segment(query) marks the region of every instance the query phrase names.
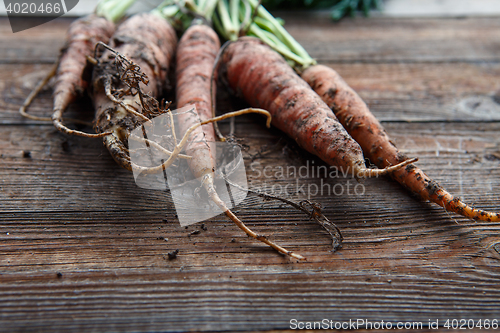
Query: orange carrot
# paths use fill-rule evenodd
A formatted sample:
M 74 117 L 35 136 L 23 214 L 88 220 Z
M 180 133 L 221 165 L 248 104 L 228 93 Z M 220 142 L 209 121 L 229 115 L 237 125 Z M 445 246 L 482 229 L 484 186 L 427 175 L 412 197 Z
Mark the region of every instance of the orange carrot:
M 33 91 L 27 98 L 23 105 L 20 109 L 20 113 L 25 117 L 36 120 L 51 120 L 44 118 L 34 116 L 27 114 L 26 110 L 34 98 L 45 84 L 54 76 L 56 77 L 54 89 L 54 97 L 53 114 L 51 119 L 55 127 L 64 133 L 91 137 L 101 136 L 81 132 L 69 129 L 63 123 L 63 114 L 67 107 L 83 94 L 89 84 L 82 76 L 87 63 L 87 56 L 92 55 L 96 44 L 101 41 L 107 43 L 115 29 L 114 23 L 106 18 L 92 14 L 74 21 L 69 27 L 66 38 L 67 42 L 61 51 L 58 62 L 49 74 Z
M 133 16 L 120 25 L 113 36 L 111 42 L 111 47 L 117 52 L 133 62 L 122 64 L 127 67 L 124 77 L 118 77 L 116 65 L 117 54 L 108 50 L 104 53 L 94 67 L 92 92 L 94 105 L 96 110 L 95 121 L 96 132 L 104 134 L 104 143 L 117 163 L 128 170 L 132 170 L 127 144 L 129 134 L 139 124 L 150 119 L 158 111 L 157 105 L 148 105 L 143 94 L 123 83 L 129 76 L 140 82 L 140 89 L 151 97 L 157 97 L 163 92 L 167 83 L 167 75 L 177 42 L 176 33 L 170 24 L 164 19 L 154 13 L 144 13 Z M 115 96 L 115 92 L 122 94 L 119 99 Z
M 278 128 L 296 140 L 298 144 L 308 151 L 316 155 L 329 164 L 338 167 L 350 173 L 355 177 L 369 177 L 389 173 L 409 163 L 408 161 L 382 169 L 366 169 L 365 163 L 361 148 L 344 129 L 331 110 L 307 84 L 293 70 L 279 54 L 257 39 L 250 37 L 243 37 L 227 46 L 221 58 L 221 76 L 226 79 L 230 87 L 245 98 L 252 106 L 259 107 L 269 111 L 273 117 L 272 123 Z
M 206 24 L 193 25 L 185 31 L 178 45 L 176 56 L 176 95 L 177 107 L 181 108 L 187 105 L 195 105 L 197 114 L 187 113 L 179 115 L 179 122 L 182 134 L 190 127 L 198 122 L 207 120 L 212 117 L 210 84 L 212 71 L 220 44 L 217 34 Z M 214 154 L 210 152 L 209 142 L 215 142 L 215 136 L 213 124 L 207 124 L 196 129 L 191 135 L 190 140 L 186 147 L 186 154 L 194 157 L 188 162 L 195 177 L 200 178 L 209 173 L 213 173 L 214 165 Z
M 176 81 L 176 95 L 179 108 L 189 105 L 195 106 L 197 113 L 188 112 L 179 115 L 178 119 L 181 129 L 181 133 L 185 133 L 190 128 L 198 123 L 209 120 L 212 116 L 211 103 L 212 96 L 211 87 L 211 77 L 213 69 L 220 46 L 219 38 L 211 28 L 204 24 L 200 24 L 189 27 L 181 38 L 177 51 Z M 188 162 L 193 175 L 200 179 L 210 198 L 235 224 L 250 236 L 268 245 L 282 253 L 298 259 L 305 258 L 288 250 L 270 241 L 266 237 L 257 234 L 244 225 L 229 209 L 216 192 L 214 184 L 215 160 L 215 152 L 208 142 L 215 142 L 215 136 L 213 124 L 209 123 L 192 131 L 186 147 L 186 154 L 192 157 Z
M 254 23 L 247 26 L 247 33 L 256 36 L 282 54 L 294 67 L 333 111 L 347 131 L 360 145 L 365 155 L 380 168 L 408 161 L 407 157 L 396 148 L 381 125 L 362 100 L 342 79 L 335 71 L 326 66 L 316 65 L 316 61 L 309 56 L 306 51 L 262 5 L 256 0 L 246 0 L 250 3 L 256 19 Z M 489 212 L 473 208 L 454 197 L 413 164 L 408 164 L 405 169 L 400 169 L 391 174 L 394 179 L 424 199 L 434 202 L 448 210 L 472 219 L 490 221 L 500 221 L 500 213 Z M 219 12 L 221 22 L 219 32 L 231 40 L 236 38 L 232 31 L 230 22 L 237 20 L 245 11 L 234 13 L 221 5 Z M 296 137 L 292 129 L 289 134 Z M 253 74 L 253 79 L 260 74 Z M 260 86 L 256 90 L 263 90 Z M 250 94 L 249 98 L 256 98 Z
M 85 18 L 77 20 L 70 28 L 68 32 L 68 43 L 62 51 L 56 77 L 57 78 L 54 89 L 54 103 L 52 119 L 56 128 L 69 134 L 78 134 L 81 132 L 69 130 L 62 122 L 62 117 L 63 113 L 71 103 L 75 101 L 78 96 L 81 96 L 89 84 L 82 77 L 83 72 L 86 64 L 86 57 L 92 55 L 96 44 L 101 41 L 107 43 L 116 28 L 111 21 L 93 14 Z
M 349 87 L 339 74 L 329 67 L 321 65 L 316 65 L 310 67 L 303 72 L 302 77 L 318 94 L 329 106 L 337 116 L 340 121 L 351 135 L 361 146 L 366 156 L 380 168 L 405 161 L 408 159 L 391 141 L 383 127 L 370 111 L 368 107 L 355 91 Z M 425 200 L 431 201 L 451 211 L 472 219 L 490 221 L 500 221 L 500 214 L 473 208 L 462 202 L 459 198 L 455 198 L 435 181 L 430 179 L 425 173 L 413 164 L 409 165 L 391 174 L 394 179 L 406 187 L 412 192 L 417 194 Z

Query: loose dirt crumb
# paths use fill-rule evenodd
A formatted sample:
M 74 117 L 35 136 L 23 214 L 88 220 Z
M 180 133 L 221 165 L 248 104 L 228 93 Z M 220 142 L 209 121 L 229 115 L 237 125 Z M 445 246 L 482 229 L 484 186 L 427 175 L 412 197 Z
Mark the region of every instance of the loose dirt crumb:
M 177 249 L 173 251 L 168 253 L 167 256 L 168 254 L 168 259 L 171 260 L 172 260 L 176 259 L 179 252 L 179 250 Z

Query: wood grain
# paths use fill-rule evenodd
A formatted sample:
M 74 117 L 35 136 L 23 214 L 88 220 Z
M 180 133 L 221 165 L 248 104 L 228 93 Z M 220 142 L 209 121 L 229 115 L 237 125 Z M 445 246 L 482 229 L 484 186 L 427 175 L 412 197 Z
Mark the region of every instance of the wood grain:
M 356 62 L 376 63 L 381 62 L 438 62 L 442 63 L 459 62 L 498 62 L 499 58 L 500 43 L 497 32 L 500 24 L 496 17 L 484 18 L 473 17 L 440 19 L 426 18 L 381 18 L 344 20 L 333 25 L 327 17 L 318 17 L 313 19 L 304 13 L 294 14 L 284 17 L 288 22 L 287 29 L 313 56 L 322 62 L 330 61 L 351 63 Z
M 306 49 L 312 56 L 323 62 L 350 63 L 365 62 L 369 63 L 388 62 L 471 62 L 475 63 L 488 62 L 498 62 L 500 58 L 500 42 L 498 38 L 499 20 L 495 17 L 474 17 L 441 19 L 431 18 L 372 18 L 368 19 L 362 18 L 344 20 L 333 24 L 327 16 L 319 16 L 312 13 L 289 13 L 279 15 L 285 19 L 287 29 Z M 0 44 L 10 46 L 0 48 L 0 58 L 2 62 L 15 63 L 26 62 L 30 63 L 51 62 L 56 60 L 59 48 L 63 46 L 65 31 L 73 19 L 61 18 L 36 28 L 13 34 L 6 18 L 0 18 Z M 43 35 L 44 43 L 37 43 Z
M 0 42 L 2 46 L 0 49 L 0 63 L 54 63 L 59 53 L 59 49 L 64 46 L 64 40 L 67 28 L 73 19 L 60 18 L 32 29 L 30 29 L 13 34 L 7 17 L 0 17 Z M 37 20 L 33 18 L 24 18 L 27 20 Z M 43 43 L 39 42 L 43 39 Z
M 39 30 L 14 52 L 27 55 L 16 59 L 5 45 L 0 48 L 0 261 L 0 332 L 105 332 L 252 331 L 289 330 L 290 320 L 343 322 L 360 319 L 390 322 L 422 322 L 425 328 L 432 319 L 444 324 L 446 319 L 500 319 L 500 225 L 492 223 L 470 221 L 415 198 L 394 182 L 384 178 L 366 180 L 359 184 L 350 178 L 312 176 L 323 164 L 276 130 L 266 130 L 261 117 L 245 116 L 236 121 L 236 134 L 249 149 L 243 151 L 250 187 L 277 191 L 292 183 L 291 200 L 305 200 L 316 188 L 325 190 L 310 197 L 323 206 L 324 214 L 339 226 L 345 238 L 342 249 L 332 254 L 330 236 L 308 216 L 278 202 L 266 201 L 251 195 L 234 210 L 251 228 L 309 259 L 305 262 L 295 262 L 248 238 L 222 215 L 184 229 L 178 224 L 170 193 L 137 188 L 131 174 L 116 165 L 100 141 L 62 135 L 49 124 L 22 120 L 16 112 L 24 96 L 51 66 L 44 60 L 36 61 L 32 54 L 45 54 L 49 60 L 58 54 L 50 45 L 61 44 L 67 21 L 59 20 Z M 493 32 L 499 21 L 490 19 L 441 20 L 437 19 L 405 20 L 398 19 L 346 20 L 337 25 L 305 17 L 290 17 L 286 20 L 291 31 L 310 48 L 317 38 L 337 43 L 337 47 L 314 51 L 326 63 L 335 67 L 369 104 L 397 145 L 408 155 L 419 157 L 419 166 L 454 194 L 479 207 L 496 211 L 500 205 L 500 124 L 493 105 L 490 118 L 478 115 L 471 121 L 455 107 L 460 101 L 475 96 L 487 96 L 495 103 L 499 70 Z M 30 112 L 43 116 L 50 113 L 50 88 L 39 97 Z M 381 51 L 389 43 L 395 47 L 389 53 L 368 56 L 360 47 L 368 40 Z M 71 109 L 69 116 L 92 117 L 88 101 L 83 100 Z M 337 195 L 330 189 L 364 188 L 363 194 Z M 469 43 L 443 43 L 455 33 L 465 35 Z M 5 21 L 0 20 L 0 41 L 10 40 Z M 412 54 L 397 44 L 415 44 L 420 51 Z M 473 57 L 472 41 L 481 45 Z M 179 249 L 177 258 L 169 259 L 168 253 Z M 416 36 L 411 34 L 409 26 L 420 29 Z M 328 27 L 339 32 L 324 34 Z M 352 55 L 348 60 L 337 54 Z
M 455 122 L 465 122 L 500 121 L 500 63 L 478 64 L 461 63 L 445 64 L 342 64 L 326 63 L 341 74 L 351 87 L 356 90 L 369 106 L 373 113 L 383 122 L 401 121 L 406 122 L 432 122 L 436 121 Z M 51 65 L 42 65 L 23 64 L 19 65 L 0 65 L 0 75 L 7 78 L 0 82 L 4 99 L 0 101 L 0 124 L 32 124 L 37 123 L 20 117 L 18 109 L 25 97 L 36 83 L 50 70 Z M 47 88 L 32 105 L 28 112 L 41 116 L 50 116 L 51 90 Z M 85 99 L 73 107 L 76 112 L 68 112 L 67 117 L 82 117 L 77 114 L 83 113 L 83 119 L 92 120 L 92 107 Z

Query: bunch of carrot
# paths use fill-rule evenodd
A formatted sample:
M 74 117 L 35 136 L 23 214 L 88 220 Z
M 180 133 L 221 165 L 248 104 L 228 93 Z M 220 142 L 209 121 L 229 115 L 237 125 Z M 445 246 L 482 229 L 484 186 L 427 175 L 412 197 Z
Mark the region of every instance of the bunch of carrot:
M 471 208 L 450 194 L 413 164 L 417 159 L 409 159 L 392 144 L 386 132 L 361 99 L 332 69 L 317 64 L 287 32 L 275 18 L 263 8 L 257 0 L 240 1 L 236 0 L 186 0 L 183 8 L 168 0 L 151 12 L 134 15 L 115 28 L 114 24 L 133 1 L 129 0 L 113 7 L 114 16 L 105 19 L 103 13 L 75 21 L 69 29 L 67 46 L 63 50 L 55 68 L 28 98 L 20 110 L 23 115 L 38 120 L 46 119 L 27 114 L 26 109 L 42 85 L 55 75 L 53 124 L 64 133 L 92 137 L 102 137 L 105 145 L 119 165 L 129 170 L 138 168 L 145 172 L 161 172 L 172 164 L 177 157 L 187 158 L 192 174 L 200 180 L 209 197 L 233 222 L 250 236 L 293 258 L 304 259 L 252 231 L 232 213 L 218 195 L 214 185 L 215 152 L 209 142 L 217 140 L 214 122 L 241 114 L 252 112 L 265 115 L 272 124 L 296 140 L 299 145 L 328 163 L 351 173 L 357 178 L 389 175 L 413 192 L 450 210 L 471 218 L 492 221 L 500 221 L 500 215 Z M 157 101 L 168 88 L 168 73 L 175 58 L 176 94 L 177 107 L 194 106 L 196 111 L 178 114 L 182 139 L 174 144 L 170 150 L 146 138 L 146 145 L 156 145 L 169 156 L 162 164 L 147 168 L 136 165 L 131 161 L 128 144 L 133 129 L 159 115 L 170 111 L 167 106 Z M 95 109 L 95 135 L 69 129 L 63 123 L 63 112 L 85 90 L 92 95 Z M 244 97 L 253 108 L 229 113 L 215 118 L 215 77 L 225 81 L 230 88 Z M 179 42 L 174 29 L 166 18 L 180 18 L 185 30 Z M 231 41 L 221 48 L 218 35 L 210 26 L 213 17 L 215 26 L 222 36 Z M 92 82 L 83 78 L 84 69 L 92 66 Z M 381 169 L 366 168 L 364 155 L 368 158 Z M 109 5 L 112 0 L 103 0 Z M 239 37 L 247 34 L 254 37 Z
M 250 236 L 269 245 L 278 251 L 298 259 L 305 259 L 299 255 L 289 251 L 252 231 L 231 212 L 220 198 L 214 186 L 215 153 L 207 142 L 215 140 L 212 122 L 247 113 L 259 113 L 268 117 L 268 127 L 271 121 L 268 111 L 257 109 L 246 109 L 212 118 L 212 103 L 211 78 L 216 56 L 220 48 L 219 37 L 209 26 L 208 21 L 218 1 L 212 0 L 195 2 L 187 2 L 190 13 L 197 17 L 186 31 L 178 44 L 175 30 L 167 20 L 181 12 L 178 6 L 167 1 L 151 12 L 134 15 L 115 28 L 113 22 L 98 15 L 76 21 L 69 28 L 67 46 L 62 52 L 54 71 L 30 94 L 20 110 L 22 115 L 37 120 L 47 119 L 26 114 L 27 108 L 42 85 L 55 75 L 54 106 L 52 120 L 56 128 L 67 134 L 79 135 L 87 137 L 102 137 L 105 145 L 118 164 L 128 170 L 135 168 L 145 172 L 161 172 L 180 157 L 187 158 L 193 174 L 200 179 L 210 198 L 228 217 Z M 142 167 L 131 160 L 128 144 L 132 130 L 156 116 L 170 111 L 157 100 L 168 87 L 168 73 L 174 58 L 176 58 L 177 107 L 188 105 L 195 106 L 196 112 L 179 114 L 180 132 L 184 134 L 181 140 L 175 143 L 172 151 L 148 139 L 143 139 L 147 145 L 153 145 L 170 156 L 163 164 L 152 167 Z M 62 122 L 62 113 L 83 91 L 88 91 L 94 101 L 96 135 L 68 129 Z M 92 67 L 91 83 L 83 79 L 83 74 L 88 66 Z M 180 153 L 184 148 L 187 155 Z
M 90 134 L 70 129 L 63 124 L 63 114 L 70 104 L 74 102 L 83 95 L 89 84 L 88 79 L 84 77 L 84 72 L 87 62 L 87 57 L 93 55 L 95 46 L 98 42 L 107 43 L 115 31 L 115 25 L 124 15 L 127 10 L 136 0 L 102 0 L 98 5 L 94 13 L 74 21 L 70 26 L 67 33 L 65 46 L 61 50 L 58 60 L 53 68 L 47 75 L 28 96 L 20 109 L 20 113 L 27 118 L 44 121 L 53 121 L 54 126 L 64 133 L 89 137 L 97 137 L 101 135 Z M 39 117 L 27 113 L 27 109 L 35 97 L 54 75 L 56 79 L 53 89 L 53 111 L 52 118 Z
M 352 138 L 360 145 L 364 154 L 380 169 L 410 161 L 391 141 L 387 133 L 362 100 L 332 68 L 317 64 L 272 15 L 256 0 L 249 0 L 250 8 L 242 3 L 231 5 L 236 10 L 229 10 L 223 5 L 219 6 L 219 14 L 216 20 L 219 31 L 227 38 L 235 41 L 224 53 L 225 60 L 221 66 L 230 85 L 236 91 L 240 91 L 250 104 L 266 103 L 267 107 L 275 109 L 277 117 L 284 117 L 279 126 L 307 149 L 317 155 L 328 163 L 339 165 L 339 161 L 333 159 L 335 155 L 328 150 L 340 141 L 345 140 L 343 136 L 326 134 L 324 129 L 318 123 L 329 122 L 334 118 L 339 121 Z M 448 210 L 475 220 L 500 221 L 500 213 L 489 212 L 471 207 L 449 193 L 435 181 L 431 179 L 415 165 L 411 163 L 390 173 L 391 177 L 411 191 L 425 200 L 429 200 Z M 315 121 L 310 108 L 315 108 L 311 99 L 300 111 L 289 111 L 298 103 L 304 100 L 302 96 L 294 98 L 286 97 L 290 90 L 288 83 L 279 73 L 287 71 L 284 58 L 277 56 L 276 51 L 280 53 L 295 69 L 301 75 L 300 84 L 308 84 L 324 102 L 332 112 L 321 113 L 319 121 Z M 249 11 L 253 13 L 253 22 L 248 23 L 243 19 Z M 253 80 L 251 85 L 261 87 L 256 89 L 248 86 L 247 80 L 250 76 Z M 241 33 L 255 37 L 254 39 L 238 38 Z M 234 29 L 236 22 L 240 22 L 244 28 L 239 30 Z M 340 156 L 343 161 L 346 155 L 342 148 Z M 253 55 L 243 57 L 242 52 Z M 240 1 L 230 0 L 230 4 Z M 234 75 L 237 70 L 238 78 Z M 307 128 L 308 121 L 311 129 Z M 278 67 L 284 69 L 274 70 Z M 342 161 L 340 165 L 345 166 Z
M 220 47 L 219 38 L 214 30 L 210 27 L 206 21 L 194 20 L 192 24 L 184 33 L 179 43 L 176 62 L 176 99 L 178 108 L 189 105 L 196 107 L 196 113 L 191 112 L 180 114 L 178 119 L 181 126 L 181 133 L 185 133 L 198 124 L 207 122 L 212 116 L 213 94 L 212 73 Z M 232 213 L 224 202 L 220 198 L 214 186 L 215 158 L 214 146 L 208 145 L 215 140 L 214 126 L 210 123 L 197 128 L 190 133 L 189 141 L 186 147 L 186 153 L 193 158 L 189 162 L 190 169 L 196 178 L 201 179 L 203 186 L 206 190 L 210 199 L 240 228 L 251 237 L 263 242 L 280 252 L 298 259 L 305 259 L 301 255 L 295 254 L 268 240 L 265 236 L 259 235 L 251 230 Z M 210 17 L 217 3 L 212 1 L 212 6 L 197 7 L 192 3 L 192 10 L 203 17 Z M 207 5 L 206 1 L 200 3 Z

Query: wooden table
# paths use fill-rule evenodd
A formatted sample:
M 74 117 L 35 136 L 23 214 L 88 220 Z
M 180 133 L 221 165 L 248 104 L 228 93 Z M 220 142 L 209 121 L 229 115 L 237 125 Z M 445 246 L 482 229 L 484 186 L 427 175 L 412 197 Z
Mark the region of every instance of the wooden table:
M 439 206 L 420 201 L 386 177 L 362 181 L 364 193 L 356 195 L 317 194 L 310 198 L 324 206 L 323 213 L 341 229 L 344 237 L 343 248 L 332 254 L 330 237 L 313 219 L 277 201 L 263 201 L 251 194 L 234 212 L 253 229 L 308 258 L 305 263 L 290 259 L 247 237 L 223 215 L 185 229 L 179 225 L 169 193 L 137 188 L 131 174 L 117 166 L 99 140 L 62 135 L 50 124 L 22 119 L 17 110 L 29 91 L 53 66 L 70 20 L 62 19 L 13 35 L 6 19 L 0 19 L 0 286 L 0 332 L 83 331 L 109 332 L 186 331 L 260 331 L 289 329 L 300 323 L 326 320 L 339 324 L 360 319 L 375 323 L 422 323 L 424 327 L 438 319 L 441 326 L 449 319 L 500 320 L 500 226 L 494 223 L 474 222 L 443 210 Z M 444 19 L 355 18 L 335 24 L 320 16 L 284 14 L 289 30 L 319 62 L 333 66 L 365 100 L 403 152 L 420 158 L 418 165 L 451 192 L 482 209 L 500 210 L 500 21 L 497 17 Z M 338 190 L 358 184 L 351 178 L 298 177 L 290 174 L 258 177 L 249 164 L 265 167 L 308 166 L 310 171 L 323 162 L 306 153 L 276 130 L 267 130 L 259 116 L 237 119 L 235 133 L 249 148 L 244 155 L 251 187 L 296 184 L 310 186 L 327 183 Z M 39 115 L 50 115 L 51 89 L 44 90 L 29 112 Z M 92 117 L 91 105 L 85 99 L 72 108 L 68 116 Z M 297 202 L 308 197 L 301 193 L 288 197 Z M 168 252 L 179 249 L 177 258 L 169 261 Z

